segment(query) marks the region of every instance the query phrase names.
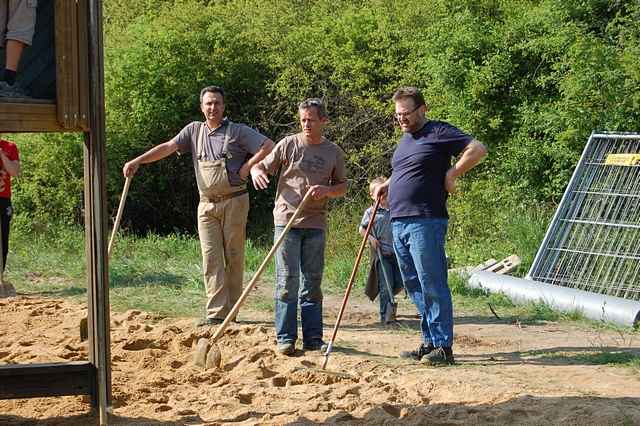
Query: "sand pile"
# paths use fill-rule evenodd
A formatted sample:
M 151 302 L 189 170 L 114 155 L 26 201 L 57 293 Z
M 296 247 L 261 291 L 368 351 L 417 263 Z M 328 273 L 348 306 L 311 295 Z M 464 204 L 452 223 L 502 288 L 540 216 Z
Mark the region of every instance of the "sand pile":
M 118 424 L 286 424 L 290 423 L 395 424 L 561 424 L 610 424 L 616 420 L 640 424 L 640 379 L 632 370 L 559 363 L 536 362 L 523 356 L 523 342 L 533 343 L 534 337 L 541 333 L 550 347 L 559 347 L 568 335 L 522 329 L 502 324 L 460 325 L 456 341 L 458 366 L 444 369 L 432 369 L 398 359 L 395 355 L 399 349 L 413 348 L 416 340 L 415 320 L 406 322 L 408 326 L 391 330 L 377 327 L 375 306 L 366 305 L 368 310 L 354 311 L 345 317 L 345 325 L 326 372 L 320 369 L 324 357 L 318 352 L 298 352 L 291 358 L 276 353 L 274 332 L 270 322 L 255 321 L 233 324 L 217 343 L 222 357 L 220 368 L 204 369 L 193 364 L 194 349 L 199 339 L 210 339 L 217 328 L 195 328 L 191 319 L 163 319 L 135 310 L 111 315 L 112 343 L 113 411 Z M 62 362 L 87 359 L 87 343 L 80 340 L 78 327 L 87 310 L 67 300 L 24 297 L 0 300 L 0 363 Z M 48 419 L 46 424 L 85 424 L 94 421 L 85 397 L 65 397 L 0 401 L 0 424 L 21 424 L 34 419 Z

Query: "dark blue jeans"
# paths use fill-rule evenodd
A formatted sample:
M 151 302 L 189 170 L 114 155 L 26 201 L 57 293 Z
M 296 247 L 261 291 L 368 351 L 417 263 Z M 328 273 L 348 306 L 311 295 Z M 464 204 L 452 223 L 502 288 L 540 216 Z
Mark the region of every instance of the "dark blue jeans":
M 7 198 L 0 198 L 0 216 L 2 240 L 2 264 L 3 272 L 6 267 L 7 256 L 9 249 L 9 242 L 10 224 L 12 216 L 12 207 L 11 200 Z
M 303 341 L 304 345 L 314 345 L 322 342 L 323 325 L 322 314 L 322 299 L 321 284 L 324 262 L 325 238 L 325 231 L 321 229 L 291 228 L 276 253 L 275 323 L 276 333 L 278 343 L 294 343 L 297 339 L 297 308 L 299 302 Z M 275 230 L 274 241 L 278 239 L 285 227 L 276 225 Z
M 448 223 L 448 219 L 434 218 L 416 217 L 395 218 L 392 222 L 392 227 L 394 247 L 398 260 L 402 277 L 409 296 L 415 305 L 420 316 L 420 322 L 424 345 L 431 343 L 437 347 L 451 347 L 453 342 L 453 312 L 451 294 L 448 284 L 447 265 L 445 251 L 445 239 Z

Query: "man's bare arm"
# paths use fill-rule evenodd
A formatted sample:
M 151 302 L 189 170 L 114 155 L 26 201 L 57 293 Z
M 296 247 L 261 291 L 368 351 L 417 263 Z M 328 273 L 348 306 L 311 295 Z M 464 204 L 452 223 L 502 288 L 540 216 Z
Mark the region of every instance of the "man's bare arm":
M 174 138 L 169 141 L 158 145 L 150 149 L 143 154 L 126 163 L 123 168 L 123 173 L 125 177 L 131 177 L 134 175 L 141 164 L 146 164 L 155 162 L 167 157 L 178 150 L 178 146 Z
M 240 168 L 239 173 L 240 178 L 244 180 L 249 176 L 252 167 L 257 164 L 269 154 L 273 149 L 275 145 L 273 141 L 267 138 L 263 143 L 260 149 Z
M 347 181 L 339 184 L 333 185 L 315 185 L 310 187 L 311 195 L 314 199 L 331 198 L 337 198 L 345 195 L 347 188 Z
M 445 178 L 445 188 L 450 194 L 456 191 L 456 179 L 475 167 L 487 154 L 487 148 L 480 142 L 474 139 L 471 143 L 469 143 L 462 152 L 457 162 L 447 172 Z

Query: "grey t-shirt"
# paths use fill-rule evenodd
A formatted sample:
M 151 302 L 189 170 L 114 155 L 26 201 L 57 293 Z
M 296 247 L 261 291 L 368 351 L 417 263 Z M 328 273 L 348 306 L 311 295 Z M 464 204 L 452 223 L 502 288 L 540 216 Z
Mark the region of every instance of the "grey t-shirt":
M 259 150 L 264 142 L 268 138 L 251 128 L 241 123 L 233 123 L 230 131 L 228 149 L 228 157 L 226 165 L 230 186 L 238 186 L 245 183 L 239 176 L 239 170 L 248 159 Z M 210 161 L 222 159 L 222 151 L 226 129 L 229 123 L 229 119 L 224 119 L 218 128 L 211 130 L 205 125 L 204 132 L 205 132 L 203 152 L 203 160 Z M 197 149 L 197 139 L 200 127 L 203 123 L 198 121 L 194 121 L 183 128 L 175 138 L 180 154 L 188 152 L 195 153 Z
M 283 138 L 275 147 L 272 152 L 263 159 L 262 163 L 269 174 L 274 175 L 280 170 L 275 204 L 273 212 L 275 225 L 285 226 L 302 200 L 309 187 L 315 185 L 334 185 L 346 182 L 345 155 L 340 147 L 325 139 L 319 144 L 310 144 L 306 143 L 302 134 L 297 134 Z M 326 229 L 326 216 L 328 199 L 319 200 L 310 199 L 292 226 L 299 228 L 307 228 Z
M 371 232 L 376 239 L 380 242 L 381 253 L 385 256 L 389 256 L 394 254 L 392 233 L 391 226 L 391 218 L 389 210 L 386 208 L 379 206 Z M 373 207 L 368 207 L 364 214 L 359 227 L 364 230 L 368 227 L 373 211 Z

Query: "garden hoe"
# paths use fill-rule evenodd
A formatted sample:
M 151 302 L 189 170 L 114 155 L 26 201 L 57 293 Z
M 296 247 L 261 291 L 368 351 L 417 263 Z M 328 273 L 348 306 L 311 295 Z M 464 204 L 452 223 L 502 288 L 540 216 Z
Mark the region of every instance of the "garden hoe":
M 377 197 L 373 209 L 370 222 L 367 227 L 357 255 L 351 275 L 349 279 L 345 293 L 332 334 L 331 339 L 329 342 L 324 356 L 325 356 L 322 367 L 323 371 L 325 369 L 333 346 L 342 317 L 344 313 L 360 262 L 363 253 L 367 243 L 375 218 L 380 202 L 381 197 Z
M 115 236 L 119 227 L 121 220 L 125 204 L 126 199 L 131 181 L 132 177 L 126 177 L 123 192 L 120 201 L 114 224 L 111 235 L 109 240 L 108 247 L 107 257 L 109 260 L 111 254 Z M 80 340 L 85 341 L 88 337 L 88 319 L 89 318 L 85 317 L 81 319 L 79 326 Z
M 4 280 L 4 265 L 3 261 L 4 261 L 2 254 L 3 250 L 2 237 L 2 219 L 0 215 L 0 298 L 16 297 L 16 292 L 14 286 L 10 283 Z
M 122 216 L 127 195 L 128 191 L 132 178 L 127 176 L 126 178 L 123 191 L 120 201 L 117 213 L 112 232 L 108 245 L 108 258 L 110 258 L 111 253 L 115 236 L 119 227 Z

